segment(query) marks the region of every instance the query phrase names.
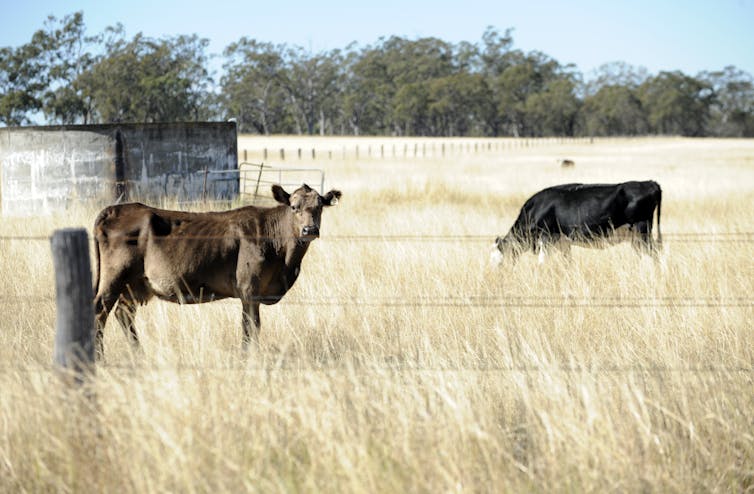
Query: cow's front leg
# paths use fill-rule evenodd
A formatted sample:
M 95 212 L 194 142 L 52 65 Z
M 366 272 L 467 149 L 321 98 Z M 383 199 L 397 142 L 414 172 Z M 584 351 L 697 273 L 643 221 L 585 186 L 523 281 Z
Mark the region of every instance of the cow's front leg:
M 260 327 L 260 304 L 258 301 L 250 300 L 242 300 L 243 315 L 242 318 L 243 340 L 243 347 L 244 351 L 248 350 L 251 341 L 258 345 Z

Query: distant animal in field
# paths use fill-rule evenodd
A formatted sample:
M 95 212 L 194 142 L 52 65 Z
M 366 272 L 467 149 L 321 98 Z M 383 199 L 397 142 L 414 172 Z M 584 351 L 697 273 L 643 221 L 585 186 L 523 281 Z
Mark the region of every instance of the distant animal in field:
M 543 262 L 548 246 L 556 246 L 566 255 L 570 255 L 571 244 L 599 247 L 630 238 L 634 246 L 654 254 L 661 243 L 660 223 L 662 192 L 659 184 L 653 181 L 632 181 L 618 184 L 585 184 L 575 183 L 553 186 L 536 193 L 525 202 L 513 226 L 505 236 L 496 238 L 492 261 L 498 264 L 510 253 L 514 261 L 520 252 L 528 250 L 539 253 L 539 261 Z M 657 209 L 657 244 L 652 239 L 653 215 Z
M 575 162 L 573 160 L 567 159 L 563 159 L 559 161 L 562 168 L 568 168 L 573 167 L 575 166 Z
M 154 297 L 171 302 L 193 304 L 228 298 L 239 298 L 242 304 L 243 347 L 247 348 L 251 340 L 257 341 L 260 328 L 260 304 L 276 304 L 295 283 L 300 273 L 302 261 L 312 241 L 319 237 L 323 208 L 336 204 L 342 193 L 333 189 L 323 196 L 305 184 L 290 194 L 278 185 L 272 185 L 272 192 L 278 206 L 267 208 L 249 206 L 222 212 L 184 212 L 158 209 L 138 203 L 119 204 L 107 207 L 97 216 L 94 227 L 96 261 L 95 282 L 96 347 L 99 358 L 103 355 L 103 330 L 110 311 L 115 307 L 115 316 L 135 347 L 139 345 L 134 320 L 137 307 Z

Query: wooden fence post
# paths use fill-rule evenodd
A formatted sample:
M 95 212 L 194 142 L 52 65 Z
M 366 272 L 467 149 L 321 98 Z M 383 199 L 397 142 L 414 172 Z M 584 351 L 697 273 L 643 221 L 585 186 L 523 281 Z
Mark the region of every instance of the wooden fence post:
M 94 317 L 92 279 L 90 264 L 88 237 L 86 230 L 82 228 L 71 228 L 54 231 L 51 240 L 51 245 L 55 275 L 56 299 L 56 330 L 54 354 L 54 363 L 65 369 L 73 372 L 78 383 L 82 381 L 86 374 L 94 372 Z

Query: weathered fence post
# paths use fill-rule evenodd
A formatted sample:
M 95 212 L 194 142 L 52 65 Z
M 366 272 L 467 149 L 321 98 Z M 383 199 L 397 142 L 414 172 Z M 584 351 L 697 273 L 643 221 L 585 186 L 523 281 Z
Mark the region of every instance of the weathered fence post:
M 87 373 L 94 373 L 94 317 L 92 279 L 90 264 L 88 237 L 86 230 L 82 228 L 70 228 L 55 231 L 51 239 L 51 245 L 55 275 L 56 301 L 56 330 L 54 354 L 54 362 L 61 367 L 72 372 L 77 382 L 81 382 Z
M 258 192 L 261 181 L 262 172 L 263 172 L 264 163 L 260 163 L 259 170 L 255 188 L 254 195 L 253 203 L 256 204 L 256 201 L 258 196 Z
M 285 152 L 284 148 L 281 148 L 280 151 L 280 158 L 281 160 L 285 160 Z

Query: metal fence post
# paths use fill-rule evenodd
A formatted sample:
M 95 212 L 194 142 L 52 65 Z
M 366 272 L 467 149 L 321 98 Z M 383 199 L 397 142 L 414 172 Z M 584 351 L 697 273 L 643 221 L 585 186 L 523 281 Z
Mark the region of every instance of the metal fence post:
M 80 383 L 87 373 L 94 373 L 94 317 L 92 279 L 90 264 L 88 237 L 86 230 L 82 228 L 70 228 L 55 231 L 51 238 L 51 245 L 55 275 L 56 299 L 56 330 L 54 354 L 54 363 L 61 367 L 74 373 L 76 381 Z

